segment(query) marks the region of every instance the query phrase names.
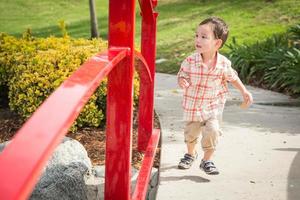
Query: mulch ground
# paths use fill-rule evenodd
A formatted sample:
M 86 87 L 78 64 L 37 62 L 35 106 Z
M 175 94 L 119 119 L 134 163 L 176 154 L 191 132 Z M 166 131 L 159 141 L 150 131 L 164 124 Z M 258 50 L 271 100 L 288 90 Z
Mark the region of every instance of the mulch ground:
M 73 133 L 68 133 L 67 136 L 77 140 L 84 146 L 94 166 L 95 165 L 105 165 L 105 130 L 102 128 L 81 128 L 77 132 Z M 11 139 L 24 122 L 20 118 L 19 116 L 13 113 L 6 107 L 0 106 L 0 144 Z M 141 165 L 143 157 L 143 154 L 137 151 L 137 119 L 136 112 L 134 116 L 133 133 L 132 160 L 132 164 L 135 168 L 139 169 Z M 158 147 L 155 158 L 154 167 L 158 168 L 159 164 L 159 160 L 160 148 Z M 157 116 L 155 118 L 155 128 L 159 128 L 159 122 Z

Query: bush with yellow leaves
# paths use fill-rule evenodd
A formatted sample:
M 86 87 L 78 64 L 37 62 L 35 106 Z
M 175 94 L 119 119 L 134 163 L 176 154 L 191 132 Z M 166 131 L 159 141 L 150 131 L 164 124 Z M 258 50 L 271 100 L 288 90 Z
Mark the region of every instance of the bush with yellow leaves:
M 100 39 L 86 40 L 88 39 L 73 39 L 67 36 L 60 38 L 55 37 L 41 38 L 35 38 L 25 33 L 22 38 L 16 38 L 0 32 L 0 87 L 6 87 L 8 90 L 9 105 L 10 109 L 16 112 L 26 120 L 53 91 L 81 65 L 89 58 L 97 53 L 107 49 L 107 42 Z M 70 131 L 75 131 L 77 127 L 90 126 L 99 127 L 105 119 L 106 91 L 107 80 L 105 78 L 100 85 L 97 90 L 92 96 L 73 125 Z M 138 79 L 135 75 L 134 86 L 134 99 L 137 103 L 138 95 Z

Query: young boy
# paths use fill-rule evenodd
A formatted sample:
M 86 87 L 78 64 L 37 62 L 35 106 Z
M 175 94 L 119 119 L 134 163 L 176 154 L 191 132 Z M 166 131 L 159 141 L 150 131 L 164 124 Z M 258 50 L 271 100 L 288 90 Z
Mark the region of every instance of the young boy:
M 185 142 L 187 146 L 187 152 L 181 160 L 178 166 L 179 169 L 189 169 L 197 157 L 196 146 L 200 134 L 202 135 L 201 144 L 204 154 L 199 168 L 208 174 L 213 175 L 220 174 L 211 159 L 216 148 L 219 131 L 219 123 L 223 110 L 226 99 L 226 93 L 228 92 L 227 81 L 240 91 L 247 106 L 251 105 L 253 101 L 251 93 L 248 91 L 240 80 L 235 71 L 231 66 L 231 62 L 225 57 L 217 52 L 225 43 L 229 32 L 226 24 L 222 19 L 215 17 L 211 17 L 201 22 L 197 28 L 195 38 L 195 44 L 196 52 L 189 56 L 184 60 L 178 73 L 178 83 L 180 87 L 184 89 L 183 103 L 184 119 L 186 122 L 184 133 Z

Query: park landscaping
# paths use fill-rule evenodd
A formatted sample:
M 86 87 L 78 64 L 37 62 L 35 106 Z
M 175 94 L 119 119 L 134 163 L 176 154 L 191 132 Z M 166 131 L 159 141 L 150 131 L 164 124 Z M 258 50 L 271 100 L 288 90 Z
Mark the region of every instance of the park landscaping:
M 0 101 L 3 112 L 0 130 L 2 132 L 0 142 L 8 140 L 46 97 L 90 56 L 106 48 L 108 4 L 103 0 L 97 1 L 97 7 L 100 35 L 101 39 L 90 40 L 89 17 L 88 3 L 83 0 L 74 1 L 68 0 L 60 1 L 56 0 L 50 1 L 16 0 L 18 1 L 1 1 L 0 26 L 1 37 L 0 46 Z M 299 97 L 300 89 L 300 72 L 299 33 L 300 5 L 299 1 L 293 0 L 288 1 L 282 0 L 249 1 L 237 0 L 231 1 L 211 0 L 161 0 L 158 5 L 157 59 L 164 60 L 157 64 L 157 71 L 174 74 L 178 71 L 181 61 L 194 50 L 193 43 L 193 37 L 196 26 L 203 18 L 214 15 L 223 18 L 230 25 L 230 37 L 227 44 L 221 52 L 231 58 L 233 65 L 246 83 L 287 93 Z M 86 144 L 86 148 L 99 147 L 104 150 L 104 146 L 101 142 L 96 144 L 91 141 L 98 141 L 104 138 L 105 102 L 105 81 L 87 106 L 70 131 L 70 136 L 79 140 Z M 139 46 L 140 34 L 140 20 L 139 11 L 137 11 L 136 32 L 136 46 Z M 98 159 L 105 152 L 94 159 L 95 164 L 102 163 Z M 141 155 L 136 153 L 136 159 L 140 160 Z M 89 157 L 94 153 L 92 149 Z

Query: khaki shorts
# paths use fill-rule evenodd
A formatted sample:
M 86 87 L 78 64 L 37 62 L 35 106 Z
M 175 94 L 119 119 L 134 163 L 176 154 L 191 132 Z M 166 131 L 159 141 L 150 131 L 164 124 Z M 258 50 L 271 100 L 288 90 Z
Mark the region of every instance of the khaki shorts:
M 187 122 L 184 131 L 184 135 L 185 143 L 198 143 L 198 139 L 200 135 L 201 134 L 202 134 L 201 145 L 203 150 L 217 149 L 216 148 L 216 146 L 218 141 L 218 137 L 220 133 L 219 124 L 219 122 L 217 118 L 211 118 L 207 120 L 202 122 L 195 121 L 191 121 Z

